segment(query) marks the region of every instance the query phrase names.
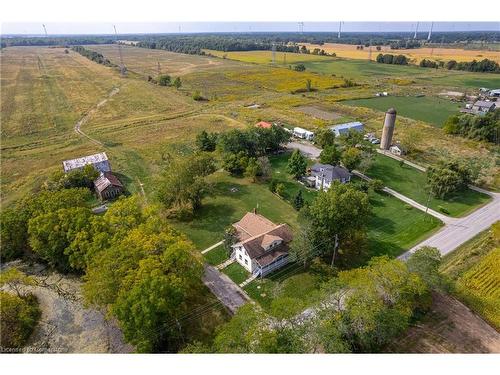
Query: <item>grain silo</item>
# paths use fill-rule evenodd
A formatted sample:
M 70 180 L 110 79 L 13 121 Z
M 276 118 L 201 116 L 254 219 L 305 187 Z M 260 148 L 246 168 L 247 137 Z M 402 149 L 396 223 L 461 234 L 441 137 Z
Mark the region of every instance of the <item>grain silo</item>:
M 387 110 L 385 115 L 384 126 L 383 125 L 382 137 L 380 145 L 380 149 L 387 150 L 389 149 L 392 143 L 392 139 L 394 131 L 395 125 L 396 115 L 396 111 L 393 107 Z

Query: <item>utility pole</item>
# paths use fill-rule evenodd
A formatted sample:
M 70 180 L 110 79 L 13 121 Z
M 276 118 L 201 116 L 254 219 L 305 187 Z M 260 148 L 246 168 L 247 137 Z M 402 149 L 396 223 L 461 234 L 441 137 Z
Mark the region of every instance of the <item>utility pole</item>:
M 283 57 L 283 65 L 287 66 L 286 65 L 286 52 L 285 50 Z
M 157 64 L 158 76 L 162 75 L 161 74 L 161 70 L 160 61 L 158 61 Z
M 334 267 L 334 263 L 336 255 L 338 244 L 338 234 L 335 234 L 335 240 L 333 253 L 332 258 L 331 265 L 332 269 Z
M 116 40 L 117 45 L 118 43 L 118 47 L 120 62 L 120 72 L 122 77 L 124 77 L 126 74 L 126 68 L 123 62 L 123 59 L 121 45 L 118 40 L 118 36 L 117 32 L 116 27 L 114 24 L 113 27 L 115 32 Z
M 370 40 L 369 45 L 370 43 L 369 48 L 369 55 L 368 60 L 371 61 L 372 59 L 372 40 Z
M 276 45 L 273 41 L 272 46 L 272 64 L 274 65 L 276 62 Z

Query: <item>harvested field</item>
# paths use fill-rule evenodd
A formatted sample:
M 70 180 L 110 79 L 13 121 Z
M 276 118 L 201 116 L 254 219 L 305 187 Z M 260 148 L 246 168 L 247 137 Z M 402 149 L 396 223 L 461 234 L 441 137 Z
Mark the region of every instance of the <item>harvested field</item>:
M 251 63 L 264 64 L 272 64 L 272 51 L 234 51 L 228 52 L 212 50 L 205 50 L 206 53 L 228 60 L 234 60 Z M 308 61 L 322 61 L 331 60 L 334 58 L 327 56 L 323 56 L 308 54 L 278 52 L 278 50 L 275 55 L 275 64 L 278 66 L 285 66 L 292 64 Z
M 400 338 L 391 344 L 385 351 L 396 353 L 500 353 L 500 334 L 474 313 L 466 306 L 454 298 L 444 294 L 434 294 L 431 310 L 424 319 L 420 321 L 411 328 Z
M 151 49 L 136 47 L 127 45 L 122 47 L 123 60 L 128 69 L 142 75 L 148 75 L 155 77 L 160 74 L 167 74 L 177 76 L 182 76 L 186 74 L 202 71 L 218 69 L 222 67 L 230 67 L 236 64 L 233 62 L 220 59 L 197 55 L 180 54 L 163 50 Z M 118 45 L 90 45 L 85 47 L 102 54 L 112 62 L 116 64 L 120 63 L 119 56 Z
M 381 46 L 380 52 L 373 46 L 371 59 L 375 60 L 378 53 L 402 54 L 408 57 L 418 63 L 423 59 L 439 60 L 444 61 L 454 60 L 459 61 L 464 61 L 481 60 L 485 58 L 500 62 L 500 51 L 480 50 L 471 50 L 451 48 L 429 48 L 429 47 L 413 49 L 403 49 L 393 50 L 388 46 Z M 322 45 L 318 45 L 305 43 L 306 48 L 312 50 L 316 48 L 324 49 L 328 53 L 335 53 L 339 57 L 368 60 L 370 52 L 369 46 L 361 50 L 357 49 L 355 45 L 331 43 L 326 43 Z

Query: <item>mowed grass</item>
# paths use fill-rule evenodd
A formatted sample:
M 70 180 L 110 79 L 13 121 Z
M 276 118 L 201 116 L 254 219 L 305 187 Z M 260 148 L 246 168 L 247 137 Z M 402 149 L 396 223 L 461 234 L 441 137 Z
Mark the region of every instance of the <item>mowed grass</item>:
M 234 282 L 239 285 L 240 284 L 251 276 L 249 272 L 242 267 L 239 263 L 235 262 L 229 265 L 223 269 L 222 268 L 222 272 L 228 276 Z
M 441 271 L 447 275 L 453 282 L 453 293 L 476 312 L 482 316 L 496 328 L 500 330 L 500 276 L 498 272 L 500 268 L 500 252 L 498 234 L 494 235 L 494 230 L 490 229 L 481 233 L 448 255 L 444 257 L 441 267 Z
M 383 255 L 388 255 L 392 257 L 396 257 L 400 255 L 429 236 L 442 226 L 441 221 L 417 209 L 407 205 L 398 199 L 384 192 L 371 192 L 369 197 L 372 210 L 372 214 L 369 220 L 368 227 L 368 253 L 367 258 Z
M 203 206 L 190 222 L 172 222 L 175 227 L 186 234 L 194 243 L 200 251 L 222 240 L 225 229 L 242 218 L 246 212 L 250 212 L 255 208 L 263 215 L 277 224 L 287 222 L 293 229 L 297 228 L 297 213 L 293 207 L 270 192 L 265 184 L 252 183 L 249 179 L 231 177 L 225 172 L 217 172 L 209 178 L 213 186 L 213 194 L 203 200 Z
M 438 127 L 441 127 L 449 116 L 459 113 L 461 104 L 454 103 L 449 100 L 434 97 L 396 96 L 389 96 L 387 97 L 378 97 L 367 99 L 348 100 L 340 103 L 348 105 L 366 107 L 384 112 L 389 108 L 394 107 L 397 111 L 398 115 L 417 120 L 426 122 Z
M 425 206 L 429 198 L 429 194 L 426 188 L 427 182 L 426 174 L 408 165 L 400 165 L 400 162 L 389 157 L 377 154 L 372 164 L 369 168 L 366 173 L 369 177 L 382 180 L 385 185 Z M 473 210 L 486 203 L 490 200 L 489 196 L 467 188 L 466 190 L 458 192 L 445 199 L 439 199 L 431 196 L 429 203 L 430 208 L 444 213 L 454 217 L 464 216 Z
M 290 151 L 282 154 L 269 157 L 272 168 L 272 179 L 284 185 L 284 190 L 283 199 L 287 200 L 291 204 L 293 204 L 294 198 L 301 190 L 304 201 L 311 203 L 318 193 L 315 189 L 305 187 L 297 181 L 288 173 L 287 168 L 288 161 L 291 155 Z M 313 162 L 308 161 L 312 166 Z

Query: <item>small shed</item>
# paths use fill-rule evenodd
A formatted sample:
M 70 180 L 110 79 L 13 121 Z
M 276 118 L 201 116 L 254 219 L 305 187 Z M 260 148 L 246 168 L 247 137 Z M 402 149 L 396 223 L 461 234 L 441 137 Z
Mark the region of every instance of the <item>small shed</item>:
M 124 189 L 123 185 L 119 179 L 115 175 L 110 172 L 103 172 L 94 182 L 95 191 L 98 197 L 102 200 L 113 199 L 122 194 Z

